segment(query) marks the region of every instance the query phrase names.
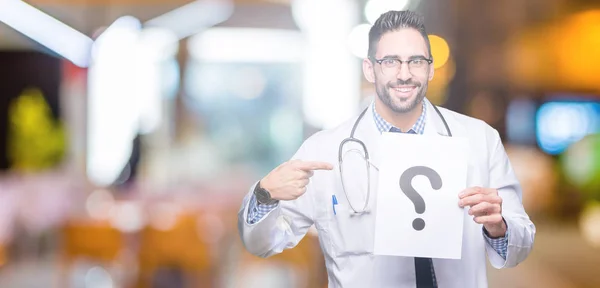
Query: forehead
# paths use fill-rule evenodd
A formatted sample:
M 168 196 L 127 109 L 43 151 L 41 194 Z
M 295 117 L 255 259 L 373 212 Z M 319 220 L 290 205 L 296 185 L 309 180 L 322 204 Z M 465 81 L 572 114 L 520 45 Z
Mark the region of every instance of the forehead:
M 379 59 L 386 56 L 398 56 L 401 58 L 406 58 L 412 56 L 420 55 L 428 57 L 428 53 L 426 43 L 423 37 L 416 29 L 408 28 L 392 31 L 383 34 L 377 46 L 376 58 Z

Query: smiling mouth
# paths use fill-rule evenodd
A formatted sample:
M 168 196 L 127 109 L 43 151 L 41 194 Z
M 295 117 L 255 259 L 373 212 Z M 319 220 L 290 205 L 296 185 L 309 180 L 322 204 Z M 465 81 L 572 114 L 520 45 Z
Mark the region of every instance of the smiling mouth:
M 416 86 L 400 86 L 402 87 L 398 87 L 392 88 L 397 92 L 404 93 L 408 93 L 416 89 Z

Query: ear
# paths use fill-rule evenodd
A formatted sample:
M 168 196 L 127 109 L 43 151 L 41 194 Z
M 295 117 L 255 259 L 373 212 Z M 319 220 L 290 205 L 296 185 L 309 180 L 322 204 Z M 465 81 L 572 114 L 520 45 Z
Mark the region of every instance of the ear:
M 363 59 L 362 68 L 363 66 L 363 73 L 366 79 L 371 83 L 375 83 L 375 77 L 373 64 L 368 58 L 364 58 L 366 59 Z
M 429 79 L 427 80 L 431 81 L 433 79 L 434 75 L 435 68 L 434 67 L 434 63 L 436 62 L 432 62 L 429 66 Z

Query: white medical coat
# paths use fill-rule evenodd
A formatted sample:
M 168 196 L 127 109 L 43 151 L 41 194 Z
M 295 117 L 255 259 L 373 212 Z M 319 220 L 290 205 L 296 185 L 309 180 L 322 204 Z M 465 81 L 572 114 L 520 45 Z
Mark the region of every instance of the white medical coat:
M 372 287 L 415 287 L 414 257 L 373 256 L 374 226 L 374 212 L 360 216 L 350 216 L 350 209 L 341 209 L 348 204 L 341 188 L 338 163 L 338 150 L 340 142 L 348 137 L 356 117 L 336 128 L 317 132 L 304 142 L 293 158 L 309 161 L 324 161 L 333 164 L 335 168 L 331 171 L 315 171 L 304 195 L 293 201 L 280 201 L 278 206 L 256 223 L 248 224 L 248 205 L 254 189 L 253 185 L 244 199 L 238 215 L 238 228 L 243 244 L 250 253 L 262 257 L 268 257 L 294 247 L 304 237 L 311 225 L 315 226 L 325 258 L 328 275 L 329 287 L 359 288 Z M 497 131 L 482 121 L 439 107 L 454 137 L 464 137 L 468 139 L 471 156 L 468 160 L 468 187 L 478 186 L 496 188 L 503 200 L 502 213 L 509 230 L 508 249 L 505 261 L 485 240 L 481 225 L 473 221 L 473 217 L 466 214 L 464 220 L 462 255 L 460 260 L 444 259 L 432 259 L 439 288 L 487 288 L 486 265 L 486 253 L 492 266 L 499 269 L 513 267 L 525 260 L 532 248 L 535 234 L 535 227 L 524 210 L 522 203 L 522 190 L 511 166 Z M 354 136 L 364 142 L 368 149 L 373 164 L 378 167 L 383 156 L 376 148 L 382 135 L 377 128 L 371 110 L 361 119 Z M 439 116 L 427 100 L 427 114 L 424 135 L 446 134 L 444 126 Z M 370 210 L 374 211 L 376 204 L 378 171 L 371 167 L 372 180 Z M 339 203 L 334 216 L 331 197 L 335 194 Z M 355 170 L 365 173 L 365 168 Z M 440 245 L 444 245 L 444 240 L 440 238 Z

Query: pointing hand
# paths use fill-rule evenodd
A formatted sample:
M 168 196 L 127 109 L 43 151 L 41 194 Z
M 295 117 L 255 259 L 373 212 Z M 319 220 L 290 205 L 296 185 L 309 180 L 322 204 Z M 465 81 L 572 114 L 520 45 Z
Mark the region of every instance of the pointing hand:
M 260 181 L 260 186 L 270 192 L 272 198 L 278 200 L 295 200 L 306 192 L 306 187 L 309 182 L 310 177 L 314 175 L 314 170 L 332 170 L 333 166 L 330 164 L 325 162 L 311 161 L 292 160 L 282 164 L 273 170 Z

